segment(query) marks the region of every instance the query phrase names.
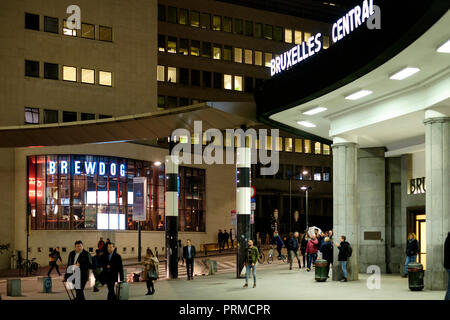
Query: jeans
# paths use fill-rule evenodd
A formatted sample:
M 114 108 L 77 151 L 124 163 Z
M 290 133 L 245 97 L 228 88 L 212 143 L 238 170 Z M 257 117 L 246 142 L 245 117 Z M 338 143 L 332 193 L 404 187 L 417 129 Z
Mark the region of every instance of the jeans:
M 416 262 L 416 257 L 418 256 L 407 256 L 406 258 L 405 265 L 405 269 L 404 274 L 407 275 L 408 273 L 408 264 L 411 262 Z
M 446 269 L 448 274 L 448 283 L 447 290 L 445 298 L 445 300 L 450 300 L 450 269 Z
M 290 250 L 289 251 L 289 264 L 291 269 L 292 267 L 294 255 L 296 257 L 298 262 L 299 267 L 300 269 L 301 265 L 299 254 L 298 251 Z
M 307 268 L 310 269 L 311 269 L 311 260 L 313 264 L 315 264 L 317 257 L 317 253 L 311 253 L 313 254 L 308 253 L 307 256 Z
M 277 250 L 279 259 L 281 257 L 282 253 L 281 254 L 282 246 L 281 245 L 277 245 Z
M 249 276 L 250 272 L 250 269 L 252 269 L 253 278 L 253 282 L 256 283 L 256 263 L 253 267 L 249 262 L 246 266 L 246 283 L 248 283 Z
M 306 254 L 304 249 L 301 249 L 302 258 L 303 262 L 303 267 L 305 267 L 306 263 Z
M 341 263 L 341 265 L 343 273 L 343 276 L 346 280 L 347 278 L 347 261 L 340 261 Z

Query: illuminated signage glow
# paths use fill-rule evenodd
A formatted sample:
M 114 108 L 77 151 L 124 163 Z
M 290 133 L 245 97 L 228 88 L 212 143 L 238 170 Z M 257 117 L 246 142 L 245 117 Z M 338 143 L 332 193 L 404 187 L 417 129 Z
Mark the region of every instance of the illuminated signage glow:
M 94 175 L 97 171 L 100 176 L 106 175 L 107 173 L 111 176 L 117 176 L 118 173 L 121 177 L 125 177 L 126 173 L 126 165 L 122 164 L 110 163 L 108 169 L 104 162 L 100 162 L 86 161 L 75 160 L 73 163 L 73 175 L 80 175 L 84 174 L 89 175 Z M 59 163 L 59 169 L 57 161 L 48 161 L 48 174 L 54 175 L 59 171 L 60 174 L 68 174 L 69 162 L 70 161 L 62 160 Z
M 373 0 L 364 0 L 362 6 L 356 6 L 352 9 L 344 16 L 335 22 L 332 27 L 332 37 L 334 43 L 342 39 L 347 35 L 352 32 L 366 21 L 374 12 L 373 4 Z

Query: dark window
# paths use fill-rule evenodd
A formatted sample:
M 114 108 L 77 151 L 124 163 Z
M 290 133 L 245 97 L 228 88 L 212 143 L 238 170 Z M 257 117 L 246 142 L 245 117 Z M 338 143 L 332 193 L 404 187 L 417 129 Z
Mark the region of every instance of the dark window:
M 179 82 L 180 84 L 189 85 L 189 70 L 185 68 L 180 68 L 179 71 L 179 78 L 180 76 Z
M 75 112 L 63 111 L 63 122 L 73 122 L 77 121 L 77 113 Z
M 58 18 L 44 16 L 44 31 L 47 32 L 54 33 L 58 33 Z
M 285 165 L 285 178 L 287 179 L 294 178 L 294 170 L 293 165 Z
M 254 90 L 253 82 L 253 78 L 251 77 L 245 77 L 245 92 L 253 92 Z
M 202 45 L 202 57 L 211 58 L 211 43 L 207 42 L 203 42 Z
M 181 106 L 185 106 L 189 105 L 189 98 L 179 98 L 179 105 Z
M 95 120 L 95 114 L 87 113 L 81 113 L 81 119 L 82 121 L 91 120 Z
M 200 25 L 200 15 L 198 11 L 190 11 L 190 25 L 194 27 L 199 27 Z
M 191 70 L 191 85 L 194 86 L 200 86 L 200 71 L 198 70 Z
M 201 13 L 200 18 L 200 25 L 202 29 L 210 29 L 211 27 L 211 17 L 209 13 Z
M 265 80 L 261 79 L 256 78 L 255 81 L 255 87 L 256 89 L 262 86 L 262 85 L 264 81 Z
M 165 6 L 160 4 L 158 4 L 158 20 L 161 21 L 165 21 L 166 19 L 165 10 Z
M 223 59 L 226 61 L 231 61 L 232 59 L 232 47 L 230 46 L 224 46 L 223 51 Z
M 58 80 L 58 64 L 44 62 L 44 78 L 49 79 Z
M 243 23 L 241 19 L 235 19 L 234 22 L 234 33 L 239 34 L 243 34 Z
M 168 96 L 168 102 L 167 107 L 169 108 L 173 108 L 177 107 L 177 97 L 172 96 Z
M 52 123 L 58 123 L 58 110 L 46 110 L 48 109 L 44 110 L 44 122 L 45 124 Z
M 25 111 L 25 124 L 39 124 L 39 109 L 37 108 L 27 108 L 26 106 Z
M 185 55 L 188 55 L 189 53 L 189 44 L 188 39 L 179 39 L 179 44 L 178 53 Z
M 211 76 L 211 72 L 205 71 L 203 71 L 202 79 L 203 81 L 203 87 L 211 88 L 212 86 Z
M 273 27 L 270 25 L 264 25 L 264 38 L 267 39 L 271 40 L 273 37 Z
M 260 23 L 255 23 L 255 37 L 260 38 L 262 38 L 262 24 Z
M 105 119 L 112 118 L 112 116 L 110 115 L 106 115 L 100 114 L 99 117 L 99 119 Z
M 169 6 L 168 9 L 168 22 L 173 23 L 177 23 L 177 9 L 178 8 Z
M 107 41 L 111 42 L 112 40 L 112 28 L 110 27 L 103 26 L 99 26 L 99 40 L 103 41 Z
M 165 50 L 165 36 L 163 35 L 158 35 L 158 49 L 159 51 L 164 52 Z
M 199 56 L 200 54 L 200 41 L 191 40 L 191 55 L 195 56 Z
M 329 167 L 325 167 L 324 169 L 323 167 L 323 181 L 330 181 L 330 179 L 331 171 Z
M 25 74 L 26 76 L 35 77 L 39 77 L 39 63 L 40 62 L 36 61 L 25 60 Z
M 178 23 L 183 25 L 187 25 L 188 23 L 188 10 L 186 9 L 179 9 L 179 18 Z
M 27 13 L 25 13 L 25 27 L 26 29 L 37 30 L 39 31 L 39 15 Z
M 222 89 L 223 87 L 223 75 L 220 73 L 215 72 L 213 73 L 214 85 L 213 83 L 214 88 L 218 89 Z
M 284 165 L 280 164 L 277 173 L 276 173 L 274 178 L 277 179 L 283 179 L 283 177 Z
M 231 33 L 232 31 L 232 18 L 228 17 L 223 17 L 223 31 Z
M 176 53 L 177 51 L 177 38 L 175 37 L 168 36 L 167 41 L 167 52 L 172 53 Z
M 158 99 L 158 107 L 163 108 L 165 108 L 165 98 L 164 96 L 160 96 L 159 94 Z
M 281 41 L 279 42 L 283 41 L 283 28 L 281 27 L 276 26 L 274 29 L 274 34 L 273 36 L 275 41 Z
M 82 37 L 90 39 L 95 39 L 95 25 L 92 24 L 82 23 L 81 29 L 81 33 Z
M 245 35 L 248 36 L 253 36 L 253 22 L 249 21 L 245 21 Z

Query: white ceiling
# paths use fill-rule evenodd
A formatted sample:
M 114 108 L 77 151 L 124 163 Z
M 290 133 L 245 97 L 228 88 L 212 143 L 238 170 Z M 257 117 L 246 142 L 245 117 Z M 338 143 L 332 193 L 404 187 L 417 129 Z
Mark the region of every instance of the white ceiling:
M 440 112 L 450 116 L 450 53 L 436 53 L 438 46 L 450 39 L 450 12 L 447 12 L 438 22 L 416 41 L 396 56 L 376 69 L 360 78 L 334 91 L 306 103 L 273 115 L 269 118 L 290 126 L 328 139 L 341 135 L 348 135 L 357 136 L 358 143 L 362 147 L 386 146 L 388 150 L 403 140 L 415 141 L 411 138 L 423 136 L 425 132 L 423 122 L 426 109 L 439 107 Z M 421 68 L 420 72 L 404 80 L 390 80 L 389 77 L 406 66 Z M 371 95 L 355 101 L 346 100 L 344 97 L 361 89 L 365 89 L 373 91 Z M 306 116 L 301 113 L 318 106 L 327 107 L 327 111 L 311 116 Z M 296 124 L 300 120 L 306 120 L 318 125 L 314 128 L 307 128 Z

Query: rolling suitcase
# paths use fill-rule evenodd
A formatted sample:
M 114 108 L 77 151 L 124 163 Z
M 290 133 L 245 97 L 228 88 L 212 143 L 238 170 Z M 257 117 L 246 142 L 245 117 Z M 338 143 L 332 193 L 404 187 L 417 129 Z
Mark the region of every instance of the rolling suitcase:
M 63 285 L 67 294 L 69 298 L 69 300 L 74 301 L 76 297 L 74 290 L 75 289 L 69 288 L 68 290 L 67 285 L 67 281 L 63 280 Z
M 129 300 L 129 284 L 126 282 L 119 282 L 117 283 L 116 284 L 116 299 L 119 300 Z

